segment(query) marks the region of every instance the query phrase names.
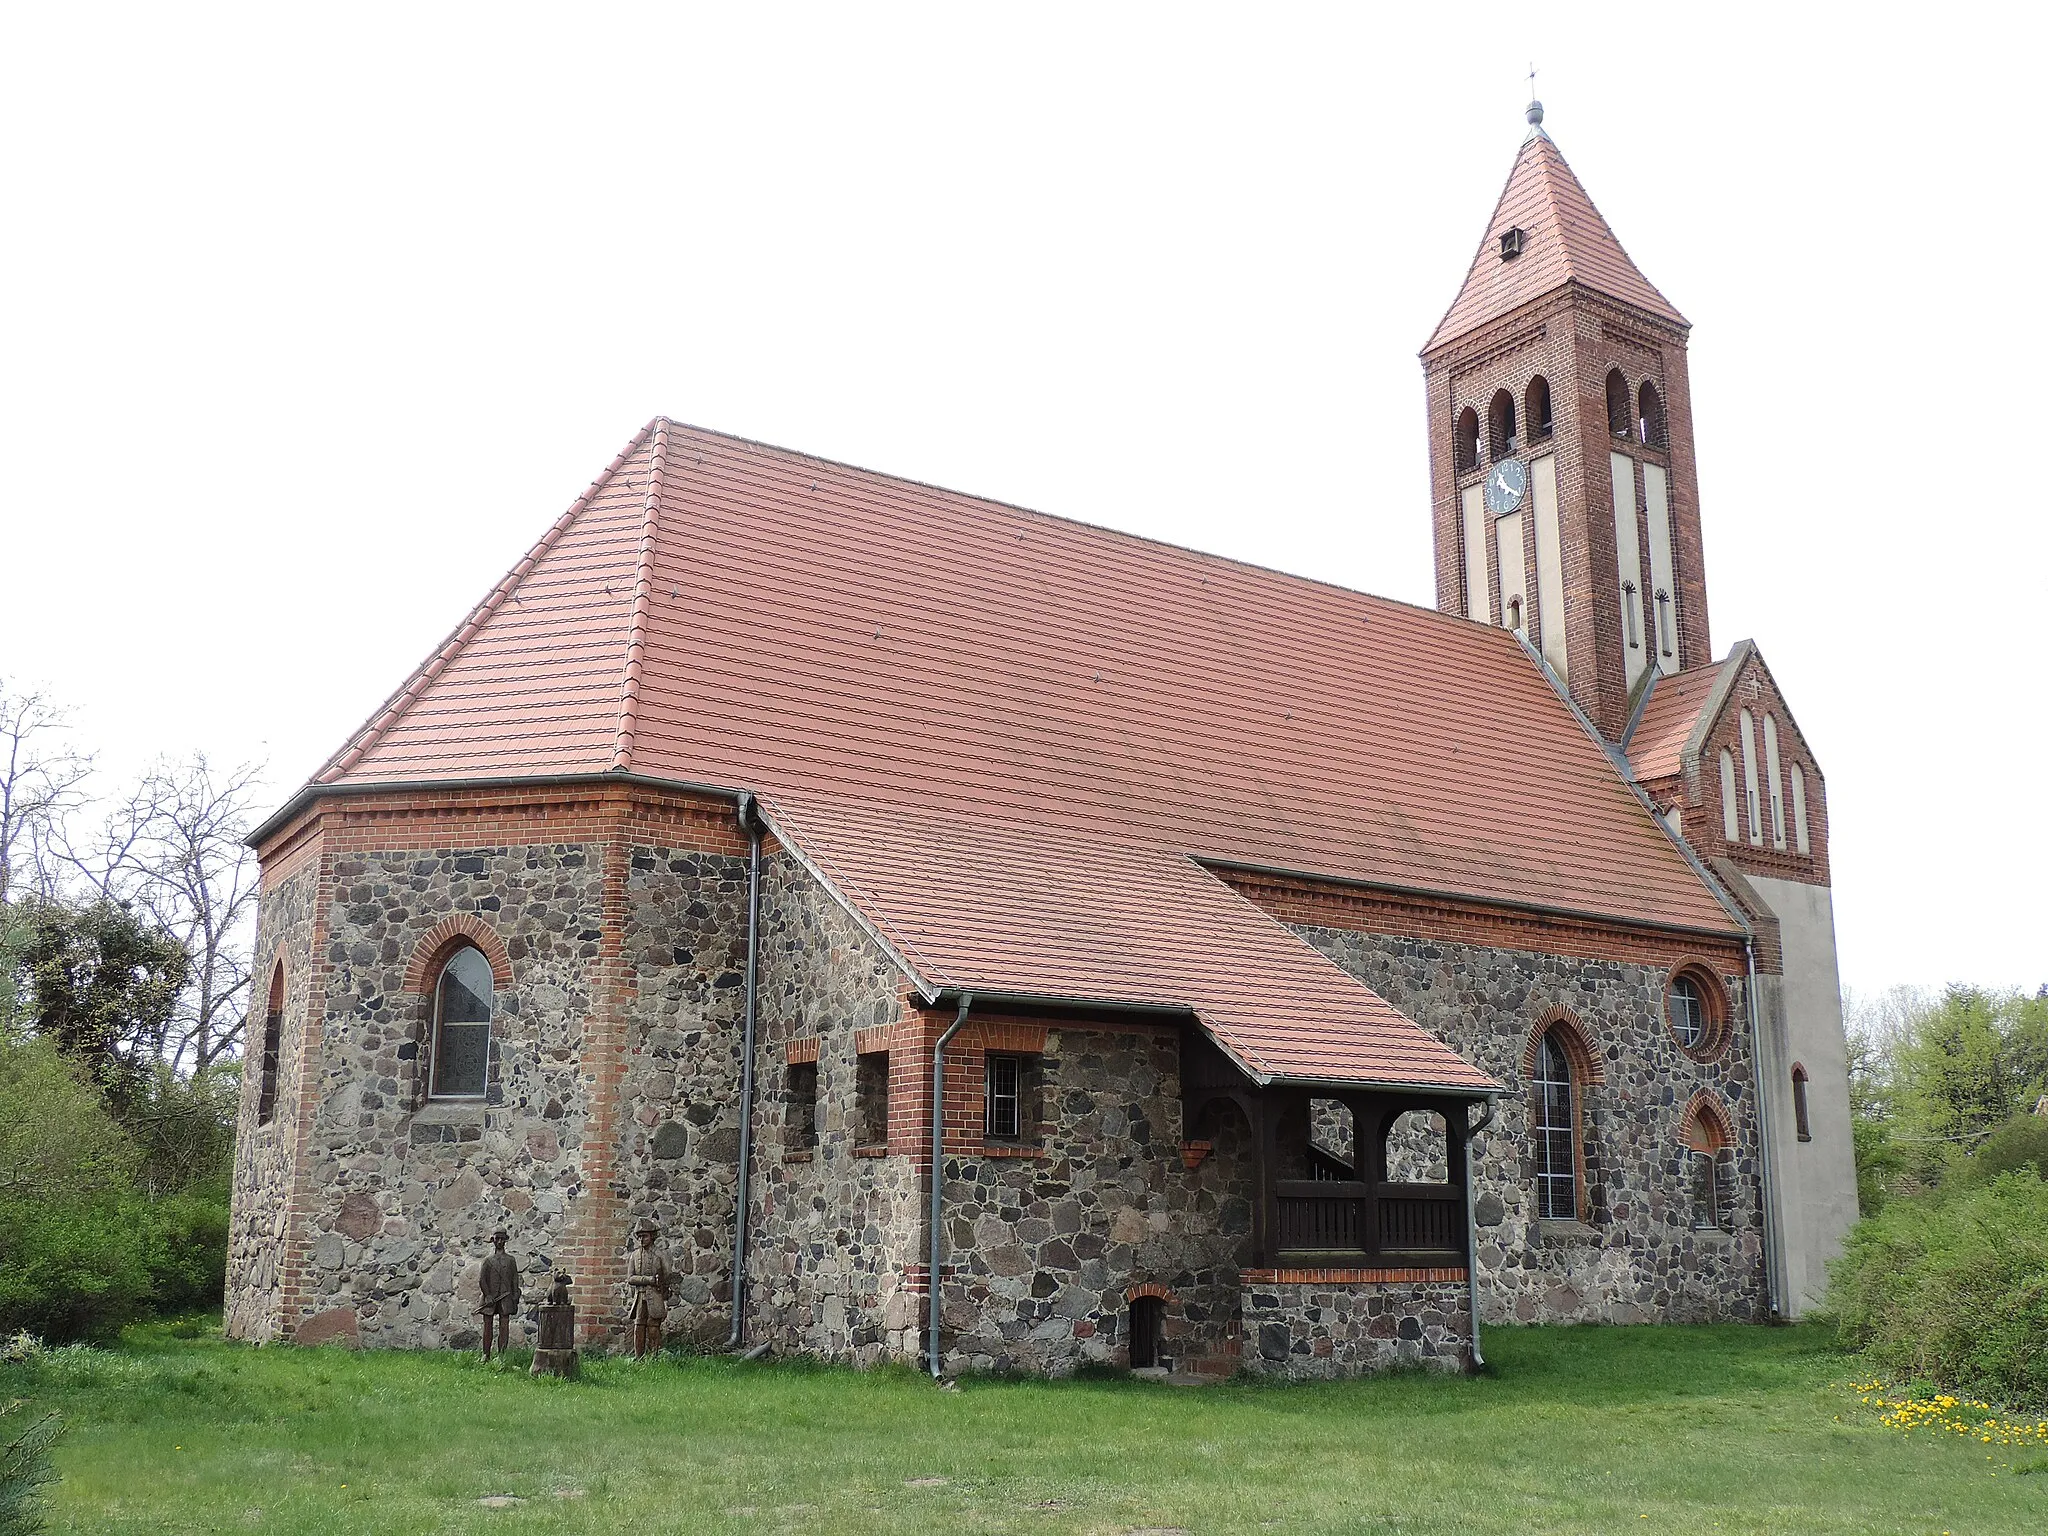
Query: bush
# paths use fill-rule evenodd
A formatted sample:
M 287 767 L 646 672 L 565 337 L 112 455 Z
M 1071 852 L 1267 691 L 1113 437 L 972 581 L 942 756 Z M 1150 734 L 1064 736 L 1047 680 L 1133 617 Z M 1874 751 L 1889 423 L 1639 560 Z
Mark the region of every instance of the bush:
M 20 1203 L 0 1207 L 0 1334 L 26 1330 L 53 1342 L 84 1341 L 107 1342 L 148 1311 L 153 1289 L 148 1255 L 149 1235 L 121 1199 Z
M 47 1413 L 27 1424 L 20 1434 L 0 1448 L 0 1536 L 32 1536 L 43 1529 L 38 1494 L 42 1487 L 58 1478 L 49 1456 L 49 1449 L 62 1432 L 62 1422 L 55 1413 Z M 18 1404 L 0 1404 L 0 1415 L 12 1413 Z
M 2024 1113 L 2001 1125 L 1988 1136 L 1969 1161 L 1969 1170 L 1981 1180 L 2030 1166 L 2038 1177 L 2048 1180 L 2048 1116 Z
M 2048 1406 L 2048 1183 L 2028 1172 L 2007 1172 L 1981 1185 L 1891 1201 L 1881 1213 L 1857 1224 L 1832 1269 L 1830 1300 L 1846 1344 L 1864 1351 L 1878 1369 L 1897 1378 L 1923 1378 L 1950 1390 L 2018 1406 Z
M 186 1192 L 148 1202 L 136 1211 L 145 1226 L 144 1258 L 150 1277 L 150 1307 L 155 1314 L 165 1316 L 216 1306 L 223 1300 L 229 1229 L 229 1194 L 225 1179 Z

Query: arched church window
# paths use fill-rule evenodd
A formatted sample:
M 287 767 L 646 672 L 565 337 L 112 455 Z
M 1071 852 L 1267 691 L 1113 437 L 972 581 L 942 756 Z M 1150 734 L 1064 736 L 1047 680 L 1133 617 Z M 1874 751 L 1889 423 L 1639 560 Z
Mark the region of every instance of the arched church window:
M 1543 376 L 1537 375 L 1528 385 L 1525 400 L 1525 420 L 1529 442 L 1534 443 L 1547 439 L 1553 435 L 1554 425 L 1550 387 Z
M 273 968 L 262 1039 L 257 1120 L 258 1126 L 270 1124 L 274 1116 L 278 1082 L 282 1022 L 285 1005 L 285 977 L 281 960 Z
M 1490 460 L 1495 461 L 1514 455 L 1519 446 L 1516 406 L 1512 394 L 1504 388 L 1495 393 L 1489 408 Z
M 443 964 L 434 993 L 434 1029 L 430 1096 L 437 1098 L 482 1098 L 487 1089 L 491 1026 L 495 1005 L 494 983 L 490 963 L 477 948 L 465 946 L 456 950 Z
M 1479 422 L 1476 410 L 1468 405 L 1458 416 L 1454 438 L 1454 452 L 1455 470 L 1460 474 L 1477 468 L 1479 459 Z
M 1719 753 L 1724 837 L 1731 843 L 1738 839 L 1738 789 L 1733 753 L 1725 746 Z
M 1616 367 L 1607 374 L 1605 389 L 1610 430 L 1615 437 L 1627 438 L 1632 435 L 1631 411 L 1628 388 L 1621 371 Z
M 1777 728 L 1773 714 L 1767 713 L 1764 718 L 1764 763 L 1768 787 L 1772 842 L 1774 848 L 1783 851 L 1787 845 L 1782 771 Z
M 1803 1065 L 1795 1063 L 1792 1072 L 1792 1082 L 1797 1140 L 1808 1143 L 1811 1139 L 1807 1097 L 1808 1075 Z
M 1758 788 L 1759 775 L 1754 717 L 1746 707 L 1740 714 L 1740 743 L 1743 777 L 1743 794 L 1749 843 L 1760 846 L 1763 837 Z
M 1546 1032 L 1536 1056 L 1533 1138 L 1539 1217 L 1545 1219 L 1575 1219 L 1578 1215 L 1578 1134 L 1572 1065 L 1557 1029 Z
M 1638 394 L 1638 429 L 1641 441 L 1648 445 L 1662 447 L 1666 445 L 1665 417 L 1660 397 L 1653 383 L 1645 381 Z
M 1720 1113 L 1697 1102 L 1685 1121 L 1684 1135 L 1693 1209 L 1693 1227 L 1703 1230 L 1723 1228 L 1725 1220 L 1724 1164 L 1730 1160 L 1731 1141 Z
M 1634 582 L 1623 583 L 1623 603 L 1626 638 L 1630 649 L 1640 648 L 1638 590 Z

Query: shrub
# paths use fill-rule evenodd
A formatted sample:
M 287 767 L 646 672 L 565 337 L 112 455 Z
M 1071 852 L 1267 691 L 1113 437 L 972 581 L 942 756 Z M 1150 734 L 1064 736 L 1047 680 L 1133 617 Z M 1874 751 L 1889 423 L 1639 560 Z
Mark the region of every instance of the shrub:
M 1969 1161 L 1970 1170 L 1981 1179 L 2031 1166 L 2037 1176 L 2048 1180 L 2048 1116 L 2024 1113 L 2001 1125 L 1988 1136 Z
M 0 1334 L 25 1329 L 51 1341 L 108 1341 L 147 1312 L 154 1287 L 148 1257 L 149 1233 L 130 1204 L 117 1198 L 0 1205 Z
M 38 1494 L 42 1487 L 58 1478 L 48 1454 L 51 1446 L 62 1432 L 62 1421 L 55 1413 L 47 1413 L 29 1423 L 16 1438 L 0 1447 L 0 1536 L 32 1536 L 43 1529 Z M 17 1404 L 0 1404 L 0 1416 L 13 1412 Z
M 1880 1214 L 1858 1223 L 1832 1270 L 1830 1300 L 1846 1343 L 1865 1351 L 1876 1367 L 1898 1378 L 1924 1378 L 1956 1391 L 2018 1405 L 2048 1405 L 2048 1183 L 2028 1172 L 1998 1174 L 1983 1184 L 1890 1202 Z
M 229 1227 L 229 1196 L 225 1179 L 176 1195 L 160 1198 L 139 1207 L 136 1213 L 144 1225 L 144 1256 L 150 1279 L 150 1307 L 157 1315 L 170 1315 L 215 1306 L 223 1299 Z

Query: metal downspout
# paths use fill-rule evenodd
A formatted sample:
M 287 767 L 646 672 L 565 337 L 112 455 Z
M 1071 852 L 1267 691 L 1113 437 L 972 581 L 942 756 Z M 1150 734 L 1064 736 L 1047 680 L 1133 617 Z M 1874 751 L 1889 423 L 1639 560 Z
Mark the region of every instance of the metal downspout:
M 1773 1321 L 1783 1320 L 1778 1264 L 1780 1248 L 1777 1230 L 1779 1215 L 1775 1191 L 1770 1118 L 1758 1002 L 1758 989 L 1753 940 L 1746 939 L 1747 999 L 1755 1083 L 1764 1207 L 1763 1241 L 1769 1315 Z
M 745 1319 L 747 1245 L 749 1216 L 758 990 L 762 829 L 756 816 L 754 796 L 743 792 L 739 798 L 739 818 L 749 840 L 748 917 L 741 1095 L 741 1115 L 732 1286 L 732 1325 L 726 1349 L 737 1349 L 742 1341 Z
M 1465 1134 L 1464 1159 L 1465 1196 L 1468 1222 L 1468 1303 L 1470 1319 L 1472 1367 L 1474 1371 L 1484 1370 L 1485 1364 L 1481 1342 L 1477 1252 L 1476 1213 L 1474 1200 L 1473 1139 L 1493 1124 L 1497 1111 L 1497 1097 L 1489 1096 L 1485 1101 L 1485 1112 L 1478 1122 L 1469 1126 Z
M 936 1381 L 941 1375 L 940 1322 L 941 1303 L 939 1279 L 942 1249 L 943 1116 L 943 1054 L 946 1046 L 965 1023 L 974 997 L 963 993 L 955 1020 L 941 1035 L 933 1046 L 931 1082 L 931 1178 L 929 1220 L 927 1355 L 931 1377 Z

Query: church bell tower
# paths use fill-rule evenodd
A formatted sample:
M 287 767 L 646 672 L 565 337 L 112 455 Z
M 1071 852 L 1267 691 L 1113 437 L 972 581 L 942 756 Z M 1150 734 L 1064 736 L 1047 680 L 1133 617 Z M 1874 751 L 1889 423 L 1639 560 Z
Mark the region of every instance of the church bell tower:
M 1571 696 L 1611 742 L 1620 738 L 1649 677 L 1704 666 L 1711 658 L 1686 355 L 1689 324 L 1632 262 L 1543 127 L 1542 104 L 1530 103 L 1528 131 L 1462 288 L 1424 349 L 1438 609 L 1521 631 L 1568 687 Z

